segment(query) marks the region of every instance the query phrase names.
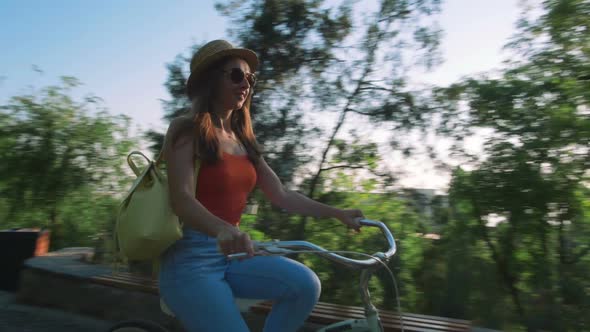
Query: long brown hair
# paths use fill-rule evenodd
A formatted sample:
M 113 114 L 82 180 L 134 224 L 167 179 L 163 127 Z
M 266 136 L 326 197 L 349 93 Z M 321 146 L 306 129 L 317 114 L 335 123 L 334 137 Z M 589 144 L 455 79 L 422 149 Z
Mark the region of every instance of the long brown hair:
M 178 131 L 172 137 L 172 145 L 176 142 L 180 135 L 190 130 L 193 134 L 196 140 L 195 149 L 195 155 L 203 161 L 213 163 L 222 159 L 222 152 L 219 146 L 219 141 L 216 135 L 213 122 L 217 117 L 213 112 L 211 105 L 212 100 L 219 93 L 217 90 L 223 77 L 220 69 L 233 58 L 227 57 L 219 60 L 212 64 L 201 76 L 199 80 L 191 91 L 186 91 L 191 101 L 191 108 L 187 117 L 183 117 L 184 120 Z M 253 88 L 250 88 L 248 95 L 241 109 L 232 111 L 230 122 L 231 128 L 247 152 L 249 159 L 256 165 L 262 152 L 260 147 L 256 140 L 254 133 L 250 113 L 250 109 Z

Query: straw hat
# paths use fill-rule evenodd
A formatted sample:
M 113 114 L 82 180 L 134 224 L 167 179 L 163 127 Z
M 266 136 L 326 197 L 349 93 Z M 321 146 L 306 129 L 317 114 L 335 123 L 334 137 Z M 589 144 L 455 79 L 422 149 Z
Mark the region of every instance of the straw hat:
M 250 68 L 251 72 L 255 72 L 259 63 L 258 58 L 255 52 L 251 50 L 243 48 L 236 48 L 230 43 L 224 40 L 214 40 L 201 47 L 193 56 L 190 65 L 190 69 L 191 73 L 187 81 L 186 91 L 189 96 L 196 82 L 198 82 L 200 76 L 209 65 L 224 57 L 231 56 L 239 57 L 247 62 Z

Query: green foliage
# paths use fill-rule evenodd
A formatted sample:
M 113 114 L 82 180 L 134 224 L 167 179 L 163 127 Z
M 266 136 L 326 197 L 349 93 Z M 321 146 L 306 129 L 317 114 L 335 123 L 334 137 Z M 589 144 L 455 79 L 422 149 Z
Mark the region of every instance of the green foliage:
M 423 217 L 416 213 L 409 202 L 399 194 L 391 193 L 359 193 L 345 188 L 363 187 L 363 182 L 354 181 L 354 174 L 348 175 L 340 174 L 339 179 L 339 190 L 325 191 L 317 198 L 322 202 L 344 208 L 361 208 L 367 217 L 385 222 L 392 231 L 397 241 L 398 251 L 390 265 L 399 284 L 402 307 L 406 310 L 419 311 L 420 300 L 424 293 L 420 286 L 416 284 L 416 276 L 422 273 L 416 269 L 423 265 L 423 252 L 432 245 L 432 240 L 423 239 L 419 234 L 423 229 Z M 379 230 L 364 227 L 360 234 L 354 234 L 347 230 L 339 221 L 332 219 L 317 219 L 307 224 L 307 240 L 331 250 L 345 250 L 371 254 L 386 249 L 386 243 Z M 359 272 L 335 264 L 313 255 L 304 254 L 297 257 L 316 272 L 322 281 L 322 300 L 334 303 L 360 305 L 361 301 L 358 290 Z M 271 207 L 266 200 L 260 200 L 260 209 L 257 217 L 249 216 L 242 217 L 241 229 L 250 233 L 251 237 L 260 240 L 276 239 L 287 240 L 301 239 L 294 233 L 298 226 L 299 217 Z M 374 276 L 370 284 L 371 295 L 374 302 L 378 307 L 390 310 L 396 310 L 396 299 L 391 278 L 384 270 Z M 364 258 L 360 256 L 350 256 L 356 258 Z
M 497 281 L 477 285 L 479 289 L 501 289 L 490 299 L 479 299 L 481 292 L 460 295 L 463 303 L 473 303 L 480 309 L 486 301 L 505 304 L 499 312 L 471 311 L 470 316 L 496 327 L 511 328 L 517 323 L 528 330 L 576 331 L 586 330 L 590 323 L 584 313 L 588 310 L 589 296 L 572 292 L 572 288 L 584 289 L 590 286 L 583 274 L 590 267 L 586 257 L 590 249 L 586 240 L 590 232 L 590 220 L 584 207 L 590 199 L 588 192 L 588 181 L 590 134 L 590 119 L 587 112 L 590 101 L 588 73 L 590 69 L 590 50 L 587 46 L 590 35 L 587 16 L 590 6 L 584 1 L 553 0 L 543 2 L 543 14 L 534 21 L 523 18 L 520 23 L 520 33 L 509 46 L 519 55 L 499 77 L 492 78 L 485 76 L 467 79 L 435 93 L 440 103 L 435 116 L 443 122 L 438 132 L 455 140 L 454 153 L 468 164 L 473 171 L 455 171 L 449 199 L 455 207 L 454 220 L 447 230 L 450 237 L 469 234 L 476 240 L 466 245 L 467 259 L 486 258 L 486 270 L 493 266 Z M 464 140 L 478 135 L 484 139 L 483 154 L 477 157 L 463 152 Z M 503 219 L 496 227 L 489 227 L 488 222 L 499 216 Z M 459 277 L 468 280 L 482 280 L 465 272 Z M 470 308 L 464 304 L 456 309 L 469 313 Z M 480 135 L 485 128 L 487 136 Z M 457 222 L 467 223 L 460 227 Z
M 367 188 L 386 188 L 394 181 L 389 173 L 378 167 L 381 160 L 376 144 L 369 139 L 360 139 L 356 133 L 342 134 L 342 128 L 347 120 L 366 118 L 378 127 L 391 123 L 397 130 L 413 128 L 420 123 L 423 109 L 418 100 L 404 85 L 405 79 L 400 68 L 404 67 L 403 59 L 409 45 L 414 46 L 420 58 L 437 59 L 438 31 L 436 27 L 427 25 L 420 19 L 438 12 L 439 1 L 404 2 L 383 0 L 373 12 L 364 12 L 359 4 L 349 1 L 344 1 L 328 4 L 323 1 L 284 1 L 264 0 L 241 2 L 227 1 L 217 5 L 220 11 L 234 20 L 235 26 L 231 31 L 243 45 L 256 51 L 262 60 L 260 72 L 261 88 L 257 92 L 254 117 L 257 133 L 265 144 L 270 164 L 284 182 L 288 183 L 297 169 L 307 168 L 302 174 L 302 184 L 299 188 L 309 197 L 316 198 L 325 191 L 334 190 L 333 184 L 338 182 L 338 173 L 328 171 L 336 169 L 348 174 L 355 169 L 366 169 L 373 177 L 372 182 L 365 182 Z M 307 119 L 325 114 L 337 117 L 334 125 L 327 134 L 314 130 L 284 131 L 285 118 L 301 119 L 301 109 L 310 109 Z M 301 239 L 307 237 L 306 220 L 304 216 L 292 234 Z M 320 154 L 305 149 L 313 140 Z M 424 60 L 428 67 L 437 61 Z M 357 20 L 361 15 L 366 15 L 366 20 Z
M 134 142 L 128 135 L 129 119 L 122 116 L 110 116 L 102 106 L 99 98 L 89 95 L 81 101 L 72 100 L 70 94 L 80 83 L 74 78 L 64 76 L 61 86 L 51 86 L 32 94 L 12 97 L 6 105 L 0 106 L 0 158 L 4 161 L 0 165 L 0 213 L 3 227 L 46 227 L 52 231 L 52 247 L 89 244 L 89 237 L 96 233 L 100 226 L 106 226 L 114 203 L 110 195 L 122 193 L 124 157 Z
M 324 202 L 345 208 L 353 206 L 361 208 L 367 217 L 385 222 L 392 231 L 397 242 L 398 252 L 390 264 L 400 288 L 402 306 L 407 310 L 415 310 L 416 300 L 419 296 L 414 280 L 413 272 L 416 266 L 421 265 L 423 249 L 429 245 L 430 240 L 426 240 L 418 236 L 418 216 L 408 208 L 405 202 L 394 194 L 338 193 L 319 198 Z M 370 254 L 387 249 L 385 241 L 379 230 L 370 228 L 363 228 L 360 234 L 351 233 L 338 220 L 320 219 L 308 224 L 308 240 L 332 250 L 340 250 L 353 251 Z M 320 276 L 323 285 L 322 300 L 335 303 L 362 305 L 358 289 L 359 272 L 328 262 L 324 259 L 307 254 L 303 259 L 304 263 L 311 267 Z M 372 300 L 380 307 L 395 311 L 396 305 L 392 281 L 387 272 L 383 271 L 375 276 L 370 284 Z M 351 256 L 362 260 L 363 256 Z

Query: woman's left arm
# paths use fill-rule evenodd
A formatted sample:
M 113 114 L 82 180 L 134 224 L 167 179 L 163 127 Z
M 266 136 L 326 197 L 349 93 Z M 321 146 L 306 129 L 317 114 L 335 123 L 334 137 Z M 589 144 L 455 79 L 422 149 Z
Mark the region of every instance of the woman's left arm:
M 273 204 L 291 213 L 296 213 L 319 218 L 326 217 L 337 218 L 348 227 L 360 232 L 360 225 L 359 220 L 364 218 L 362 211 L 357 209 L 340 209 L 318 202 L 299 193 L 285 188 L 278 177 L 265 161 L 262 156 L 256 168 L 257 172 L 257 185 L 271 202 Z

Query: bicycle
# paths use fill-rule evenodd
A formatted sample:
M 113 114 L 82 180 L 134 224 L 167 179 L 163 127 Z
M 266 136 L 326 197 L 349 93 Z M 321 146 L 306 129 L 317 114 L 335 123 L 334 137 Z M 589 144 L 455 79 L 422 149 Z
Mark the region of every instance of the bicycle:
M 359 287 L 366 317 L 362 319 L 351 319 L 339 322 L 320 328 L 317 332 L 337 331 L 342 332 L 384 332 L 376 307 L 372 304 L 368 287 L 370 278 L 379 268 L 384 267 L 393 275 L 386 264 L 397 251 L 395 239 L 386 225 L 379 221 L 364 219 L 360 221 L 361 226 L 379 227 L 388 242 L 389 247 L 386 252 L 378 252 L 371 255 L 356 252 L 327 250 L 322 247 L 306 241 L 283 241 L 275 240 L 267 242 L 255 242 L 255 255 L 284 255 L 306 253 L 312 253 L 352 269 L 361 270 Z M 123 321 L 112 327 L 108 332 L 168 332 L 163 327 L 148 321 Z M 356 254 L 370 257 L 362 260 L 354 259 L 342 256 L 338 253 Z M 247 257 L 246 253 L 229 254 L 228 259 L 237 259 Z M 161 301 L 163 311 L 173 317 L 173 313 L 168 310 Z M 397 287 L 393 278 L 396 291 Z

